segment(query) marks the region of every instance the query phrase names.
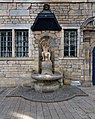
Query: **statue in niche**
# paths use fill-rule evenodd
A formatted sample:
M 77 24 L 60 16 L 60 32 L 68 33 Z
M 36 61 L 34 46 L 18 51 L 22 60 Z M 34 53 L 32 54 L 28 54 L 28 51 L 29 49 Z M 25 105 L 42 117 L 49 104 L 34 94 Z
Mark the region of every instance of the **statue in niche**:
M 48 42 L 44 41 L 42 44 L 42 61 L 50 61 L 50 57 L 49 46 Z

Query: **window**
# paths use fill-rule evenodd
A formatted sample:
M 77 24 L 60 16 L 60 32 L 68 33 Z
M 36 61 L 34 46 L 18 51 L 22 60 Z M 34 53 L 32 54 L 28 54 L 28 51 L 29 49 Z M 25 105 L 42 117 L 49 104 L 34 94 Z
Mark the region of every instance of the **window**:
M 10 30 L 0 30 L 0 57 L 12 57 L 12 31 Z
M 64 30 L 64 56 L 67 57 L 76 57 L 77 55 L 77 30 Z
M 15 30 L 15 53 L 16 57 L 28 57 L 28 30 Z
M 13 30 L 7 29 L 5 30 L 0 30 L 0 57 L 28 57 L 28 51 L 29 53 L 28 49 L 29 45 L 28 47 L 28 30 Z M 15 33 L 15 37 L 14 35 Z

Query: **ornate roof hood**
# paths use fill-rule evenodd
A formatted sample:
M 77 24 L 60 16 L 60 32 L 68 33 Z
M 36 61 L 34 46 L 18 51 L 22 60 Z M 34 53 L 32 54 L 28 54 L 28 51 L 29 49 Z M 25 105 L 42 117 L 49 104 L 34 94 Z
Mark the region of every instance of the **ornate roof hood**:
M 40 31 L 44 30 L 57 31 L 61 31 L 61 29 L 62 29 L 57 20 L 54 14 L 54 13 L 51 12 L 50 7 L 48 4 L 45 4 L 43 7 L 43 11 L 40 12 L 37 16 L 32 27 L 31 26 L 32 31 Z

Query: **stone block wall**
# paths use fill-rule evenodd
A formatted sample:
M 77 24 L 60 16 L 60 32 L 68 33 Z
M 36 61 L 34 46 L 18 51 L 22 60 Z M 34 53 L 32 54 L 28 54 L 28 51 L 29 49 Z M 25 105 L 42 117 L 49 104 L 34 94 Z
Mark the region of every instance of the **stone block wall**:
M 32 25 L 37 15 L 41 10 L 42 12 L 43 6 L 45 4 L 41 3 L 0 3 L 0 24 L 30 24 Z M 94 15 L 95 9 L 95 4 L 93 3 L 49 3 L 51 8 L 51 11 L 54 12 L 60 24 L 63 25 L 67 26 L 68 24 L 70 25 L 75 25 L 73 26 L 80 25 L 84 22 L 83 21 L 90 17 Z
M 67 76 L 68 79 L 75 80 L 84 80 L 84 70 L 85 72 L 84 65 L 84 59 L 70 58 L 72 59 L 64 58 L 62 61 L 61 59 L 59 65 L 60 63 L 60 70 L 62 73 L 62 70 L 65 77 L 66 78 Z
M 60 47 L 61 43 L 61 39 L 62 35 L 61 32 L 56 33 L 54 32 L 46 32 L 48 33 L 42 32 L 33 32 L 30 30 L 30 36 L 32 43 L 32 45 L 28 44 L 33 48 L 30 48 L 32 53 L 31 56 L 31 57 L 25 59 L 23 58 L 18 60 L 18 58 L 14 58 L 10 59 L 6 58 L 1 58 L 0 61 L 0 86 L 7 85 L 7 86 L 11 85 L 12 86 L 16 85 L 21 84 L 24 82 L 22 81 L 28 82 L 31 78 L 31 74 L 32 70 L 38 70 L 39 60 L 39 42 L 40 38 L 48 34 L 49 35 L 53 37 L 56 42 L 56 46 L 54 47 L 55 61 L 54 60 L 55 69 L 56 71 L 60 70 L 58 71 L 68 72 L 69 76 L 70 76 L 75 80 L 84 80 L 84 78 L 86 74 L 84 73 L 85 69 L 85 65 L 84 63 L 85 57 L 81 55 L 81 51 L 80 49 L 80 54 L 78 58 L 70 58 L 72 59 L 62 57 L 60 56 L 60 52 L 61 48 Z M 48 1 L 50 5 L 51 11 L 54 12 L 59 23 L 63 28 L 64 30 L 64 27 L 68 29 L 68 27 L 81 27 L 83 22 L 90 17 L 91 17 L 95 16 L 95 4 L 92 0 L 91 2 L 86 0 L 81 1 L 79 0 L 75 1 L 73 0 L 69 1 L 61 0 L 51 0 L 53 1 Z M 44 3 L 42 2 L 44 1 L 39 1 L 37 2 L 29 0 L 27 2 L 24 0 L 10 0 L 8 3 L 7 0 L 0 1 L 0 29 L 4 28 L 2 26 L 1 28 L 2 25 L 7 28 L 6 26 L 8 25 L 9 26 L 20 24 L 25 25 L 25 24 L 30 26 L 30 29 L 31 29 L 32 24 L 33 24 L 36 17 L 39 12 L 42 11 Z M 82 48 L 81 44 L 82 44 L 81 36 L 79 36 L 80 43 L 79 41 L 80 46 L 78 47 Z M 28 80 L 25 80 L 23 79 L 27 79 Z M 32 59 L 33 57 L 33 61 Z
M 6 60 L 0 60 L 0 87 L 5 86 L 13 86 L 26 84 L 30 84 L 33 80 L 31 80 L 31 75 L 33 70 L 34 64 L 35 66 L 34 62 L 28 59 L 28 60 L 19 59 L 17 60 L 18 59 L 14 60 L 12 59 L 8 60 L 4 59 Z

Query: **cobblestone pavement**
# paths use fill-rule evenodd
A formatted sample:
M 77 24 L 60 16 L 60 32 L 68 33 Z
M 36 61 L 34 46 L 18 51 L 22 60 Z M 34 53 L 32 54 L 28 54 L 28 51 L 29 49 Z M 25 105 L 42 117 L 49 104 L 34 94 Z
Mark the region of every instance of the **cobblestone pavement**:
M 8 89 L 2 88 L 4 89 L 0 88 L 0 119 L 95 119 L 95 87 L 80 87 L 81 89 L 82 90 L 88 94 L 88 96 L 79 96 L 71 99 L 67 101 L 58 102 L 52 103 L 48 103 L 34 102 L 27 100 L 24 99 L 20 97 L 5 97 L 14 89 L 10 88 L 6 88 Z

